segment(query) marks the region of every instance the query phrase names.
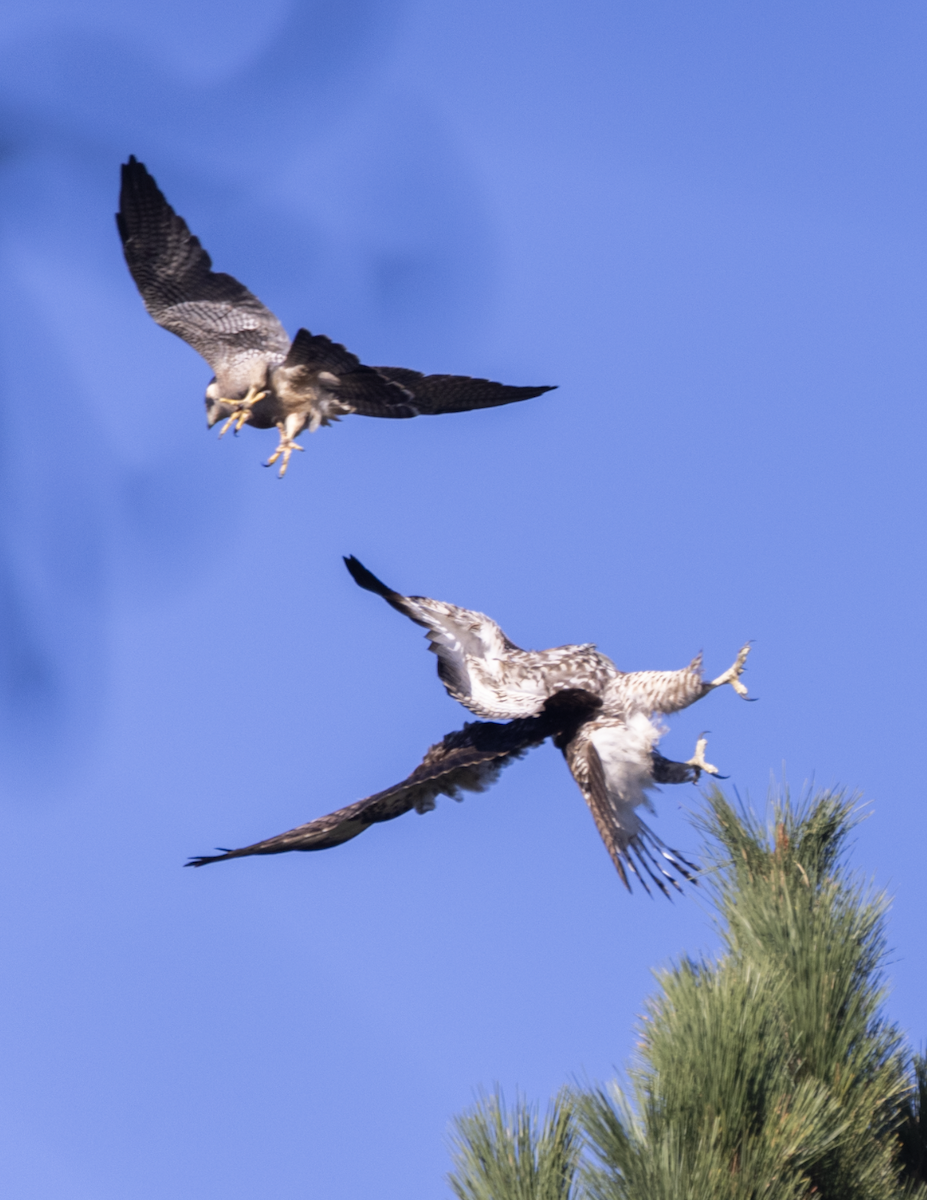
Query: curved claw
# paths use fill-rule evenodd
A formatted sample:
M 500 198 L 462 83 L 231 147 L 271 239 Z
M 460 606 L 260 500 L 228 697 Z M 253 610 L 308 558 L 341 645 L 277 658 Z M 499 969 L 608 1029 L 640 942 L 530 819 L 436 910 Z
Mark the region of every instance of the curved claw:
M 273 466 L 282 455 L 282 461 L 278 476 L 281 480 L 285 475 L 293 451 L 302 451 L 306 448 L 295 441 L 296 436 L 304 429 L 306 422 L 305 414 L 290 414 L 285 421 L 277 422 L 277 426 L 280 436 L 280 442 L 271 456 L 263 465 L 267 467 Z
M 716 778 L 726 778 L 725 776 L 721 776 L 717 767 L 707 761 L 704 754 L 707 743 L 707 738 L 705 732 L 698 737 L 695 753 L 690 759 L 686 761 L 686 765 L 693 767 L 697 771 L 696 780 L 702 771 Z
M 712 681 L 710 685 L 712 688 L 730 684 L 743 699 L 748 699 L 746 686 L 740 682 L 740 677 L 745 671 L 744 663 L 750 651 L 752 642 L 748 642 L 740 650 L 734 663 L 730 668 Z
M 252 406 L 267 396 L 269 391 L 260 389 L 255 385 L 251 385 L 245 397 L 240 400 L 235 400 L 222 398 L 219 402 L 231 405 L 233 409 L 232 413 L 226 421 L 218 435 L 220 440 L 234 424 L 235 437 L 240 432 L 244 424 L 250 419 Z
M 282 455 L 283 459 L 277 477 L 281 479 L 285 476 L 291 455 L 295 451 L 303 451 L 305 447 L 293 441 L 285 439 L 281 439 L 281 443 L 267 461 L 261 465 L 265 467 L 272 467 Z

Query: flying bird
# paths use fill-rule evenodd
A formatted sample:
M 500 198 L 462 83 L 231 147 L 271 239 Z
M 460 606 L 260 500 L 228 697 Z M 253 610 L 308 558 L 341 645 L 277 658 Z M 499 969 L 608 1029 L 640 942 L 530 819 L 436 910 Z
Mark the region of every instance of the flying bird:
M 233 276 L 212 271 L 211 259 L 181 217 L 174 212 L 145 166 L 132 156 L 122 167 L 120 210 L 116 217 L 127 265 L 150 315 L 157 323 L 189 343 L 215 372 L 205 396 L 208 427 L 224 420 L 221 436 L 233 427 L 237 434 L 246 423 L 258 428 L 277 428 L 280 441 L 265 466 L 281 461 L 279 476 L 284 475 L 293 452 L 305 448 L 294 440 L 306 427 L 310 433 L 351 413 L 372 417 L 407 418 L 492 407 L 536 397 L 553 388 L 509 386 L 479 378 L 450 375 L 426 375 L 404 368 L 364 366 L 355 355 L 325 336 L 300 329 L 291 341 L 277 317 Z
M 401 784 L 254 845 L 191 859 L 189 867 L 250 855 L 330 848 L 356 836 L 375 823 L 391 820 L 411 810 L 430 811 L 440 794 L 459 799 L 462 791 L 485 792 L 503 768 L 549 737 L 563 753 L 622 881 L 630 891 L 629 874 L 637 877 L 649 893 L 648 879 L 668 896 L 667 883 L 680 890 L 676 875 L 695 882 L 695 868 L 682 855 L 666 846 L 640 818 L 636 809 L 650 805 L 647 792 L 658 785 L 698 781 L 702 772 L 716 776 L 719 770 L 705 759 L 706 737 L 699 737 L 694 755 L 684 763 L 666 759 L 656 750 L 664 730 L 661 717 L 680 710 L 727 683 L 746 700 L 748 691 L 740 680 L 750 645 L 742 647 L 732 667 L 711 681 L 703 680 L 700 654 L 685 669 L 674 671 L 622 672 L 592 645 L 569 645 L 543 651 L 521 651 L 486 615 L 425 597 L 400 595 L 379 580 L 354 557 L 344 559 L 354 580 L 424 628 L 438 661 L 438 674 L 449 694 L 483 720 L 469 723 L 430 748 L 421 764 Z

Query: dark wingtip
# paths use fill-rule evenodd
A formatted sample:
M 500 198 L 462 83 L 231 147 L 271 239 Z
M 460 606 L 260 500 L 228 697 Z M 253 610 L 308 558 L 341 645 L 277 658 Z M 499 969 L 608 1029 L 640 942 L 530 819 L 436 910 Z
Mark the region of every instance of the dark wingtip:
M 514 400 L 518 400 L 523 401 L 529 399 L 536 398 L 546 393 L 557 389 L 557 385 L 549 385 L 514 387 L 509 384 L 509 401 Z M 511 393 L 518 393 L 514 397 Z
M 121 165 L 120 174 L 121 184 L 119 200 L 119 211 L 116 215 L 117 228 L 124 247 L 130 239 L 138 220 L 137 214 L 133 215 L 133 211 L 139 202 L 140 197 L 150 195 L 152 189 L 162 202 L 166 203 L 158 190 L 153 178 L 142 163 L 137 160 L 134 155 L 130 155 L 127 162 Z
M 344 556 L 343 560 L 349 572 L 357 585 L 364 589 L 387 598 L 393 597 L 397 594 L 375 577 L 354 555 Z
M 124 180 L 133 177 L 150 177 L 146 167 L 133 155 L 129 155 L 128 159 L 121 167 L 122 176 Z
M 211 863 L 225 860 L 234 856 L 234 851 L 216 847 L 223 852 L 221 854 L 209 856 L 192 856 L 187 862 L 182 865 L 185 867 L 199 867 Z

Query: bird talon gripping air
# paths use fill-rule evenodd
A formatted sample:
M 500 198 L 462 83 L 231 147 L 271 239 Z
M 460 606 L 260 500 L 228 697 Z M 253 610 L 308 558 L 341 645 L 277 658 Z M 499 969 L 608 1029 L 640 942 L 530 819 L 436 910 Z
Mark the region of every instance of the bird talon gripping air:
M 293 451 L 305 449 L 294 439 L 307 429 L 310 433 L 349 414 L 394 419 L 465 411 L 498 406 L 539 396 L 553 388 L 509 386 L 483 379 L 452 375 L 425 375 L 407 368 L 370 367 L 331 339 L 300 329 L 292 341 L 275 315 L 231 275 L 213 272 L 210 257 L 179 215 L 175 213 L 143 164 L 132 157 L 124 164 L 117 225 L 129 269 L 152 319 L 194 347 L 215 373 L 206 390 L 207 424 L 224 423 L 220 436 L 233 426 L 238 433 L 246 423 L 258 428 L 276 428 L 281 438 L 266 467 L 282 459 L 278 476 L 284 477 Z
M 387 587 L 354 557 L 344 560 L 357 585 L 376 594 L 424 629 L 438 660 L 438 674 L 450 695 L 480 718 L 431 746 L 421 764 L 401 783 L 287 832 L 243 848 L 193 858 L 185 865 L 197 867 L 235 857 L 326 849 L 350 840 L 372 825 L 391 820 L 413 809 L 421 813 L 431 810 L 441 794 L 460 800 L 462 792 L 483 792 L 495 782 L 501 770 L 550 737 L 564 755 L 623 883 L 630 889 L 630 874 L 649 892 L 648 880 L 668 897 L 668 885 L 680 891 L 679 878 L 697 883 L 697 868 L 667 846 L 642 821 L 636 812 L 654 786 L 698 781 L 703 772 L 718 778 L 718 769 L 705 760 L 706 735 L 699 737 L 694 755 L 684 764 L 666 759 L 655 749 L 664 731 L 660 718 L 682 709 L 727 683 L 745 700 L 747 690 L 740 681 L 750 644 L 743 646 L 731 667 L 710 682 L 702 679 L 700 655 L 680 671 L 622 672 L 592 645 L 568 645 L 543 651 L 521 651 L 486 615 L 420 596 L 405 596 Z

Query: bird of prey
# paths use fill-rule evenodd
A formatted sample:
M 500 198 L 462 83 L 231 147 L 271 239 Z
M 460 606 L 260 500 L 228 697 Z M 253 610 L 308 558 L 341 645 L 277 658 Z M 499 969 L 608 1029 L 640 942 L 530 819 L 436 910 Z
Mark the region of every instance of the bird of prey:
M 420 596 L 404 596 L 387 587 L 353 557 L 344 560 L 354 580 L 424 628 L 438 661 L 438 674 L 449 694 L 484 720 L 469 723 L 430 748 L 421 764 L 400 784 L 282 834 L 250 846 L 192 859 L 187 865 L 198 866 L 235 857 L 328 848 L 353 838 L 370 826 L 410 811 L 428 812 L 442 794 L 459 800 L 461 791 L 483 792 L 506 766 L 549 737 L 563 753 L 622 881 L 630 891 L 629 873 L 637 877 L 649 893 L 648 878 L 667 896 L 667 883 L 679 890 L 676 875 L 694 881 L 694 866 L 655 836 L 635 810 L 650 803 L 646 793 L 656 785 L 698 781 L 702 772 L 717 776 L 717 768 L 705 760 L 706 736 L 699 737 L 694 755 L 684 763 L 667 760 L 656 749 L 664 730 L 660 717 L 683 709 L 722 685 L 729 684 L 745 699 L 748 691 L 740 680 L 750 645 L 743 646 L 731 668 L 709 682 L 702 678 L 700 654 L 683 670 L 623 673 L 591 644 L 569 645 L 543 651 L 522 651 L 484 614 Z
M 207 426 L 225 421 L 220 436 L 233 426 L 237 434 L 245 424 L 278 430 L 281 440 L 265 466 L 281 461 L 279 476 L 284 476 L 293 451 L 305 448 L 294 440 L 307 426 L 310 433 L 350 413 L 380 418 L 407 418 L 498 406 L 539 396 L 551 387 L 513 387 L 483 379 L 449 375 L 426 375 L 405 368 L 365 366 L 356 356 L 327 337 L 301 328 L 292 341 L 275 315 L 231 275 L 213 272 L 210 257 L 166 200 L 147 168 L 133 157 L 123 165 L 119 212 L 116 218 L 128 268 L 154 321 L 189 343 L 207 362 L 215 374 L 206 391 Z

